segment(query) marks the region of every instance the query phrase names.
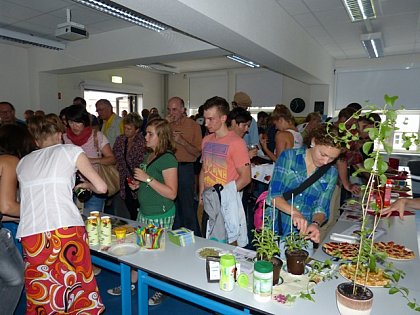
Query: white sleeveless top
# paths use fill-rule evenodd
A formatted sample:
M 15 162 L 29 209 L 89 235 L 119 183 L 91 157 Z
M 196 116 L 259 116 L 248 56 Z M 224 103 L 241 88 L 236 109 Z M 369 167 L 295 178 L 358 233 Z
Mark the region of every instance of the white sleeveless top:
M 58 144 L 53 146 L 34 151 L 20 160 L 17 167 L 17 174 L 20 185 L 21 211 L 21 217 L 17 232 L 17 238 L 33 235 L 48 231 L 52 231 L 62 227 L 77 226 L 83 226 L 84 223 L 78 209 L 72 199 L 73 194 L 72 190 L 75 183 L 76 162 L 79 155 L 84 152 L 80 147 L 68 144 Z
M 302 147 L 303 143 L 303 138 L 300 132 L 290 129 L 288 129 L 284 131 L 286 131 L 290 132 L 293 136 L 294 140 L 294 145 L 293 147 L 294 149 Z

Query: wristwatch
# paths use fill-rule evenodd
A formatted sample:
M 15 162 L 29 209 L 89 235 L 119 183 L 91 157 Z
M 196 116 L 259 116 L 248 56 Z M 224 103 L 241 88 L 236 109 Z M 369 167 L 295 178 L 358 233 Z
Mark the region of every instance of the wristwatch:
M 146 180 L 147 185 L 148 184 L 150 183 L 155 179 L 153 177 L 149 176 Z

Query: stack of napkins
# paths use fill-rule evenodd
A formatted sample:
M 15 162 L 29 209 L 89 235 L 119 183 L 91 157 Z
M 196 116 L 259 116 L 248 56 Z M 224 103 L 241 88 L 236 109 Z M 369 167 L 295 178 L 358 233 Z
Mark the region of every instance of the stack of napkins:
M 186 228 L 180 228 L 180 229 L 168 231 L 168 236 L 170 240 L 170 241 L 179 246 L 185 247 L 186 246 L 195 242 L 194 232 Z

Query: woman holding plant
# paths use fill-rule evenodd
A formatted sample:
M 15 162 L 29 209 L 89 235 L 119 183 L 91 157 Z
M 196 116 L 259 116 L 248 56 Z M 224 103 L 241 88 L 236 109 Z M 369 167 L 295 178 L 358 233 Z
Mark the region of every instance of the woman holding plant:
M 319 228 L 329 215 L 329 206 L 331 197 L 336 185 L 337 177 L 337 171 L 335 167 L 330 167 L 321 177 L 299 194 L 293 196 L 293 198 L 287 201 L 283 196 L 284 193 L 294 190 L 298 187 L 310 176 L 322 166 L 333 162 L 342 152 L 341 142 L 334 142 L 331 134 L 338 136 L 339 131 L 337 127 L 323 124 L 311 132 L 305 140 L 308 147 L 304 147 L 296 149 L 287 150 L 282 153 L 277 160 L 274 168 L 273 175 L 269 188 L 267 203 L 279 210 L 280 210 L 281 222 L 281 227 L 278 227 L 280 234 L 284 236 L 290 234 L 293 226 L 293 230 L 298 231 L 302 235 L 306 235 L 306 239 L 311 240 L 316 243 L 320 243 L 320 232 Z M 278 217 L 277 213 L 274 217 Z

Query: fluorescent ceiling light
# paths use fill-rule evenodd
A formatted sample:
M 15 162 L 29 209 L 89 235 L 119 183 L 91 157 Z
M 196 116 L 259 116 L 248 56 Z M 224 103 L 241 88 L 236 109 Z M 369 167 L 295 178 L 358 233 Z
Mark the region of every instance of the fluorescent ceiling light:
M 0 28 L 0 39 L 8 40 L 11 41 L 23 44 L 27 44 L 39 47 L 51 49 L 56 50 L 62 50 L 66 47 L 63 43 L 55 41 L 40 37 L 35 36 L 28 34 L 18 32 Z
M 98 0 L 73 0 L 73 1 L 113 16 L 127 21 L 151 30 L 158 32 L 164 31 L 168 28 L 167 26 L 155 21 L 140 14 L 139 13 L 126 8 L 111 1 L 105 0 L 100 1 Z
M 373 4 L 373 0 L 342 0 L 343 3 L 353 23 L 354 22 L 368 19 L 372 19 L 376 18 L 376 14 L 375 9 Z
M 258 68 L 261 66 L 258 64 L 254 63 L 254 62 L 243 58 L 236 55 L 228 55 L 227 58 L 245 65 L 252 68 Z
M 373 33 L 363 34 L 360 36 L 361 42 L 363 46 L 366 50 L 369 56 L 369 58 L 376 58 L 383 57 L 383 44 L 381 34 L 380 32 L 376 32 L 378 33 Z

